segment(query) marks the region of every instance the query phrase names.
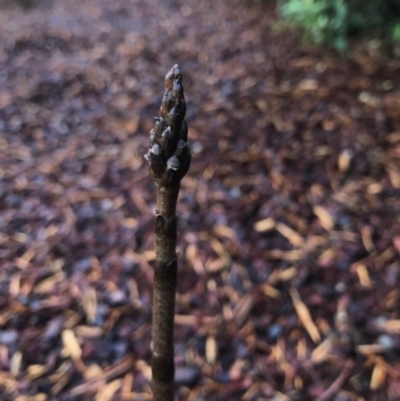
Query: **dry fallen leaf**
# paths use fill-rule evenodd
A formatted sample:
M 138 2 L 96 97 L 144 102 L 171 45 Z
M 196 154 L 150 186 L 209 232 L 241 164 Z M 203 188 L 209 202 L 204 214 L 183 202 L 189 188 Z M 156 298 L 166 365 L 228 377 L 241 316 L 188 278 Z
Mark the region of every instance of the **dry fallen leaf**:
M 96 395 L 95 401 L 110 401 L 114 395 L 121 387 L 122 383 L 122 379 L 117 379 L 107 384 L 98 391 Z
M 88 321 L 88 322 L 92 323 L 95 321 L 97 312 L 97 298 L 96 291 L 93 287 L 89 287 L 83 294 L 82 302 L 83 308 L 85 311 Z
M 300 81 L 297 87 L 298 90 L 303 91 L 315 91 L 317 88 L 318 90 L 318 81 L 317 81 L 314 79 L 305 79 L 301 81 Z
M 318 364 L 327 360 L 329 356 L 332 349 L 332 345 L 333 345 L 331 337 L 327 337 L 324 341 L 319 344 L 313 351 L 311 355 L 311 360 L 313 364 Z
M 206 359 L 208 364 L 210 365 L 214 365 L 217 357 L 217 344 L 216 340 L 214 336 L 208 336 L 206 342 Z
M 400 170 L 392 166 L 386 166 L 386 170 L 392 185 L 396 189 L 400 189 Z
M 261 286 L 261 288 L 263 292 L 266 296 L 271 298 L 278 299 L 281 297 L 281 293 L 273 287 L 271 285 L 265 284 Z
M 333 219 L 329 212 L 328 212 L 326 208 L 322 207 L 323 206 L 316 205 L 313 209 L 314 213 L 318 218 L 322 227 L 326 230 L 329 231 L 333 229 L 334 223 Z
M 45 393 L 39 393 L 32 396 L 17 396 L 19 397 L 15 398 L 15 401 L 45 401 L 49 398 L 48 397 Z
M 279 249 L 275 249 L 273 250 L 264 252 L 265 258 L 268 259 L 279 259 L 289 261 L 296 261 L 302 259 L 304 253 L 302 250 L 298 250 L 284 251 Z
M 101 373 L 102 375 L 102 370 L 99 365 L 95 364 L 92 364 L 88 366 L 84 373 L 84 376 L 86 380 L 94 379 L 95 378 L 100 377 Z
M 382 326 L 382 328 L 386 331 L 390 333 L 400 333 L 400 319 L 393 319 L 386 321 Z
M 22 358 L 22 354 L 20 351 L 16 351 L 12 357 L 11 360 L 11 364 L 10 371 L 12 375 L 17 376 L 19 373 L 21 368 Z
M 301 322 L 309 334 L 312 339 L 315 343 L 319 342 L 321 339 L 319 332 L 315 324 L 312 319 L 311 315 L 307 307 L 301 300 L 299 294 L 295 288 L 291 288 L 289 292 L 292 298 L 293 303 L 296 311 Z
M 363 263 L 356 263 L 354 267 L 355 270 L 358 276 L 360 283 L 363 287 L 367 287 L 367 288 L 371 286 L 371 280 L 368 271 L 366 267 Z
M 263 232 L 271 230 L 275 227 L 275 220 L 271 218 L 267 218 L 259 221 L 254 224 L 254 229 L 259 232 Z
M 358 99 L 360 102 L 365 104 L 371 107 L 372 108 L 376 108 L 380 107 L 381 103 L 381 99 L 373 95 L 368 92 L 365 91 L 360 93 Z
M 371 253 L 375 251 L 375 247 L 372 238 L 372 233 L 373 235 L 372 228 L 369 226 L 364 226 L 361 230 L 361 236 L 363 244 L 366 250 Z
M 32 365 L 28 366 L 27 371 L 27 375 L 28 373 L 29 380 L 34 380 L 43 375 L 48 371 L 48 367 L 46 365 L 34 364 L 36 365 Z
M 68 329 L 62 332 L 62 339 L 64 347 L 64 353 L 66 356 L 70 356 L 72 359 L 76 360 L 80 359 L 82 355 L 82 351 L 78 341 L 77 340 L 73 331 Z
M 342 151 L 339 156 L 338 159 L 338 164 L 339 170 L 341 173 L 345 173 L 348 169 L 350 165 L 352 157 L 353 157 L 353 153 L 351 150 L 347 149 L 343 151 Z
M 189 262 L 192 267 L 193 267 L 197 274 L 201 275 L 204 274 L 205 269 L 199 255 L 197 246 L 194 244 L 189 244 L 186 249 L 186 258 Z
M 386 378 L 386 366 L 382 358 L 378 357 L 376 359 L 376 363 L 373 370 L 370 383 L 370 389 L 374 391 L 383 386 L 385 382 Z
M 288 239 L 291 244 L 297 247 L 301 247 L 304 243 L 304 240 L 300 234 L 293 230 L 293 229 L 282 223 L 277 223 L 276 226 L 276 230 L 282 234 L 282 235 Z

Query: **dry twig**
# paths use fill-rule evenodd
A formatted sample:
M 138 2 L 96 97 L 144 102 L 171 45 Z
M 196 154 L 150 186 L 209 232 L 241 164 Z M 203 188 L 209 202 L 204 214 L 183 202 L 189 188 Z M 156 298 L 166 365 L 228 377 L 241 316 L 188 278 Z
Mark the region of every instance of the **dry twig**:
M 152 382 L 155 401 L 172 401 L 174 397 L 174 363 L 173 330 L 175 299 L 175 292 L 177 277 L 176 233 L 176 204 L 179 192 L 180 182 L 189 169 L 191 158 L 191 154 L 186 142 L 188 129 L 185 119 L 186 107 L 182 83 L 182 77 L 179 66 L 175 65 L 165 77 L 165 91 L 160 110 L 160 118 L 156 119 L 155 127 L 151 132 L 149 150 L 146 157 L 149 163 L 150 175 L 158 186 L 155 231 L 156 253 L 154 280 L 153 311 L 153 324 L 152 335 L 153 343 Z

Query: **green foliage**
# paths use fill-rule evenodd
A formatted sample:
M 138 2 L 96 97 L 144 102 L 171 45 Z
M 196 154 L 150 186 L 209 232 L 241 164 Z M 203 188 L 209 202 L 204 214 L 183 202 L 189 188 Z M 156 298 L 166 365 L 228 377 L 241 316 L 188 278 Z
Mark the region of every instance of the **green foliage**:
M 330 46 L 342 51 L 346 49 L 348 41 L 353 36 L 365 36 L 370 37 L 379 36 L 387 39 L 389 36 L 392 40 L 400 41 L 400 0 L 306 0 L 279 0 L 278 6 L 280 12 L 284 19 L 293 25 L 303 28 L 317 44 L 322 44 Z
M 400 43 L 400 22 L 393 27 L 392 36 L 394 41 Z

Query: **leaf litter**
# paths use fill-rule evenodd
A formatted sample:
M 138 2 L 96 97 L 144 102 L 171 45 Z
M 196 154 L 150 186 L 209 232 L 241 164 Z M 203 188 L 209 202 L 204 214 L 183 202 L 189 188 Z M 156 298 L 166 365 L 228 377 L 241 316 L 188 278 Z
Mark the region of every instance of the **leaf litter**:
M 344 60 L 329 51 L 302 48 L 295 33 L 274 31 L 274 5 L 243 2 L 104 0 L 70 0 L 56 2 L 44 1 L 27 10 L 8 4 L 0 12 L 0 343 L 0 391 L 2 400 L 35 401 L 66 400 L 150 400 L 150 341 L 155 190 L 149 179 L 143 157 L 162 93 L 163 75 L 178 61 L 184 73 L 193 160 L 189 176 L 183 181 L 178 210 L 180 221 L 180 265 L 176 315 L 176 384 L 178 400 L 397 400 L 400 396 L 400 290 L 400 214 L 400 64 L 395 60 L 378 59 L 360 48 Z

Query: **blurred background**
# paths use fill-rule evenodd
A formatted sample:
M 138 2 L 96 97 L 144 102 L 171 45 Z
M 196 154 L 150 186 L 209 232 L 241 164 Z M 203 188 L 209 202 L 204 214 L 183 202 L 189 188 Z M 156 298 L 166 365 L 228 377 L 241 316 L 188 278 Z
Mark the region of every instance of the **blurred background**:
M 400 399 L 400 60 L 400 5 L 398 1 L 318 0 L 251 1 L 139 0 L 0 0 L 0 394 L 3 401 L 102 401 L 151 400 L 150 349 L 154 211 L 156 191 L 144 160 L 150 132 L 162 101 L 165 75 L 176 62 L 182 67 L 193 165 L 182 183 L 179 204 L 179 274 L 176 313 L 176 392 L 178 400 L 278 400 L 382 401 Z

